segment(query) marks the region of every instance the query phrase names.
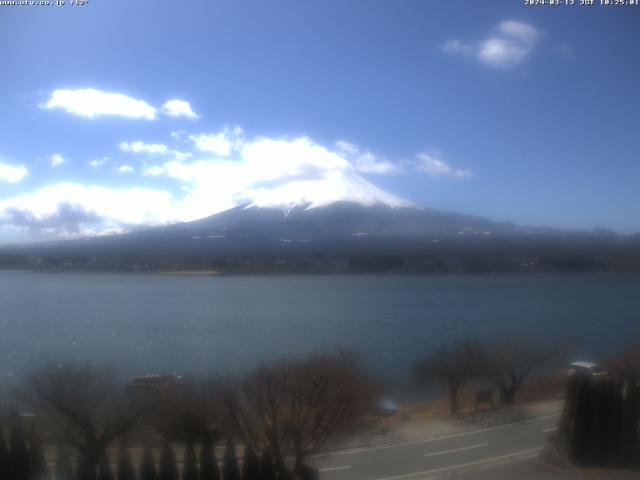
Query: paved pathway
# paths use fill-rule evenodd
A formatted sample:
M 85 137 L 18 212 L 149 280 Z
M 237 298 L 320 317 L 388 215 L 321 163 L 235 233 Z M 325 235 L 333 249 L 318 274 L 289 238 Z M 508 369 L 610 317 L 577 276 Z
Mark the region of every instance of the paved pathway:
M 308 461 L 321 470 L 321 480 L 434 480 L 440 478 L 480 479 L 495 480 L 504 479 L 541 480 L 567 478 L 544 468 L 535 460 L 543 447 L 549 434 L 556 429 L 560 414 L 561 403 L 554 402 L 516 410 L 508 410 L 503 414 L 491 414 L 464 420 L 439 420 L 418 425 L 409 425 L 399 428 L 380 438 L 373 438 L 368 444 L 313 457 Z

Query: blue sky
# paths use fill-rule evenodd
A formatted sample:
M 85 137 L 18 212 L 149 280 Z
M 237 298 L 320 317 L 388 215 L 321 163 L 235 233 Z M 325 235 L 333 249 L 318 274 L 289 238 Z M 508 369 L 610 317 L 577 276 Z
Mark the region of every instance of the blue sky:
M 519 1 L 271 1 L 160 1 L 90 0 L 87 6 L 0 6 L 0 65 L 3 75 L 0 104 L 0 242 L 123 231 L 139 225 L 194 219 L 246 201 L 265 205 L 302 199 L 320 201 L 352 195 L 401 202 L 398 197 L 428 207 L 457 211 L 528 224 L 575 228 L 605 227 L 622 232 L 640 231 L 640 54 L 640 7 L 526 7 Z

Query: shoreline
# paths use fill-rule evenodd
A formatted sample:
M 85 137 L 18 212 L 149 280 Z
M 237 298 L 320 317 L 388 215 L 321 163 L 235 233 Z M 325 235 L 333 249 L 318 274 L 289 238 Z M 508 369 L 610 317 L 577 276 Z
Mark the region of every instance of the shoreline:
M 151 275 L 172 276 L 183 276 L 202 277 L 221 276 L 225 276 L 230 274 L 224 272 L 213 270 L 177 270 L 175 271 L 167 271 L 147 272 L 143 272 Z
M 526 271 L 522 270 L 477 272 L 459 271 L 430 272 L 424 271 L 289 271 L 261 271 L 239 270 L 228 271 L 212 270 L 169 270 L 117 269 L 63 268 L 31 268 L 15 267 L 9 268 L 0 266 L 0 273 L 7 272 L 43 273 L 56 274 L 96 274 L 147 275 L 204 277 L 217 276 L 223 277 L 228 276 L 262 276 L 266 277 L 273 276 L 283 277 L 290 276 L 307 276 L 311 277 L 322 276 L 376 276 L 399 277 L 489 277 L 512 276 L 531 276 L 564 275 L 570 276 L 581 275 L 624 275 L 635 276 L 640 274 L 640 269 L 564 270 L 550 270 Z

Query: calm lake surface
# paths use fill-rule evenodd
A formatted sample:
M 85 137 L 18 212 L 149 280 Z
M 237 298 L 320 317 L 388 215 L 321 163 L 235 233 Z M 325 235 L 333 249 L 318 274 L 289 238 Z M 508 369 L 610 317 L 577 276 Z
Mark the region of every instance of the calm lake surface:
M 588 357 L 604 354 L 640 338 L 640 276 L 632 274 L 561 274 L 433 276 L 261 276 L 193 277 L 72 273 L 56 274 L 0 271 L 0 378 L 7 382 L 39 363 L 75 360 L 112 364 L 130 374 L 162 370 L 196 374 L 207 372 L 238 374 L 268 359 L 341 347 L 351 348 L 361 353 L 367 367 L 389 379 L 406 377 L 413 362 L 439 345 L 461 337 L 525 336 L 545 342 L 556 342 L 568 336 L 577 343 L 577 356 Z

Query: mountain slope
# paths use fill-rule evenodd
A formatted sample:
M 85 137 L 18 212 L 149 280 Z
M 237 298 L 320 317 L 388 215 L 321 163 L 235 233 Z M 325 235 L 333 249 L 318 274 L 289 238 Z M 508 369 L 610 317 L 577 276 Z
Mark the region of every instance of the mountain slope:
M 384 248 L 394 245 L 436 241 L 472 235 L 505 235 L 517 233 L 518 227 L 495 223 L 481 218 L 412 207 L 392 207 L 386 204 L 364 205 L 352 202 L 336 202 L 329 205 L 314 207 L 311 203 L 283 208 L 263 208 L 250 205 L 237 207 L 204 219 L 161 227 L 152 228 L 123 235 L 51 243 L 41 246 L 53 250 L 74 249 L 77 253 L 85 251 L 95 255 L 108 252 L 120 254 L 152 255 L 252 254 L 296 249 L 320 251 L 353 250 L 371 244 Z
M 391 256 L 449 256 L 454 255 L 503 257 L 510 256 L 527 257 L 545 255 L 580 255 L 628 249 L 634 243 L 631 239 L 606 232 L 579 232 L 541 228 L 532 228 L 506 223 L 500 223 L 477 217 L 410 206 L 397 207 L 379 203 L 369 206 L 352 202 L 335 202 L 325 206 L 302 204 L 285 209 L 260 207 L 249 205 L 235 208 L 200 220 L 138 231 L 123 235 L 50 243 L 20 248 L 18 252 L 31 256 L 85 259 L 113 262 L 113 258 L 138 258 L 147 263 L 168 264 L 199 258 L 201 262 L 217 261 L 231 257 L 253 262 L 258 257 L 282 258 L 324 256 L 345 258 L 356 255 Z

